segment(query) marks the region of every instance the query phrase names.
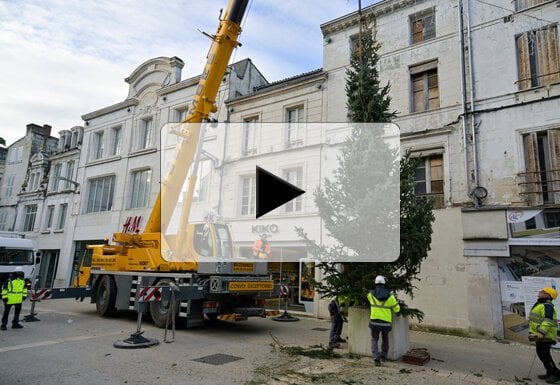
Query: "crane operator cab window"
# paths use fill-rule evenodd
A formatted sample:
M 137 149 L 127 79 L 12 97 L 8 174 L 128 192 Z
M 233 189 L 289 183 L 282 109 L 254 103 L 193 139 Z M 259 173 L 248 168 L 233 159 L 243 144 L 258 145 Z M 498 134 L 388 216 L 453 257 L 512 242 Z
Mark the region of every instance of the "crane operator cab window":
M 210 224 L 196 224 L 195 227 L 194 240 L 194 244 L 196 252 L 200 255 L 206 257 L 215 255 L 214 250 L 212 237 L 210 231 Z
M 226 225 L 220 224 L 195 224 L 194 243 L 195 250 L 199 255 L 207 257 L 212 256 L 227 258 L 232 258 L 232 244 L 229 229 Z M 213 242 L 215 239 L 215 247 Z
M 226 225 L 220 224 L 215 224 L 216 234 L 216 239 L 218 251 L 218 256 L 226 258 L 232 258 L 232 244 L 229 229 Z

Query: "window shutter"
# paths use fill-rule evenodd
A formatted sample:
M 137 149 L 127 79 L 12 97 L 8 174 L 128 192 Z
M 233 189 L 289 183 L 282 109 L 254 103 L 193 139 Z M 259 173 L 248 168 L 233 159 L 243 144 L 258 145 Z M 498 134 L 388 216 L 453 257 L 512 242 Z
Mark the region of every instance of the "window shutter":
M 423 19 L 421 19 L 413 21 L 412 26 L 413 24 L 413 43 L 418 43 L 424 41 L 423 31 L 424 29 L 424 23 Z
M 522 190 L 526 193 L 530 205 L 534 205 L 538 206 L 543 204 L 543 199 L 540 174 L 538 163 L 537 133 L 531 133 L 524 136 L 524 142 L 526 175 L 524 187 Z
M 553 202 L 556 204 L 560 204 L 560 129 L 553 130 L 548 130 L 548 138 L 550 161 L 550 165 L 551 173 L 550 171 L 549 176 L 551 183 L 551 189 L 554 190 L 553 197 Z
M 560 68 L 558 46 L 559 46 L 558 39 L 558 33 L 557 26 L 553 26 L 551 27 L 540 31 L 543 38 L 543 49 L 539 56 L 539 61 L 542 56 L 543 63 L 544 62 L 548 65 L 545 74 L 549 75 L 545 77 L 546 81 L 546 85 L 560 81 Z
M 518 85 L 520 90 L 530 88 L 531 82 L 531 77 L 529 61 L 528 40 L 528 34 L 524 33 L 516 38 L 518 58 L 519 76 L 519 80 Z
M 431 193 L 434 194 L 438 193 L 443 194 L 443 177 L 444 179 L 443 170 L 443 156 L 430 157 L 430 165 Z

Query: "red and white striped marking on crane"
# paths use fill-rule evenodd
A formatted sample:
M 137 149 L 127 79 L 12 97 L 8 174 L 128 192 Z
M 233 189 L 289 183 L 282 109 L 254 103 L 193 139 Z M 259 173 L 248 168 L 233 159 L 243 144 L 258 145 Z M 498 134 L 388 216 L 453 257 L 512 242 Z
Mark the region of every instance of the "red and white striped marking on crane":
M 40 289 L 38 290 L 37 290 L 33 293 L 32 298 L 34 300 L 38 300 L 49 299 L 49 298 L 51 295 L 51 290 L 49 289 Z
M 140 290 L 139 297 L 139 301 L 141 302 L 145 302 L 160 301 L 162 297 L 161 287 L 145 287 Z

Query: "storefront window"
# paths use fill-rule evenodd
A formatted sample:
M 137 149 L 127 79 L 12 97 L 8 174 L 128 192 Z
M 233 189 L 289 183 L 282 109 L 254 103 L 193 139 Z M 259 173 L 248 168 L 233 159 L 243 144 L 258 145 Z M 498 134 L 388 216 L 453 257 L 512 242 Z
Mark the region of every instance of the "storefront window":
M 310 283 L 310 279 L 315 277 L 315 263 L 303 260 L 300 263 L 300 302 L 313 302 L 315 293 L 315 291 Z
M 307 249 L 303 246 L 280 246 L 271 239 L 271 252 L 268 264 L 268 270 L 275 284 L 287 285 L 289 289 L 288 306 L 289 311 L 309 312 L 314 299 L 314 291 L 309 283 L 309 277 L 314 277 L 315 271 L 315 263 L 304 260 L 307 256 Z M 267 308 L 283 310 L 285 305 L 284 299 L 277 296 L 267 299 Z M 252 246 L 241 246 L 239 249 L 239 256 L 247 258 L 252 258 Z M 303 273 L 307 275 L 302 276 Z

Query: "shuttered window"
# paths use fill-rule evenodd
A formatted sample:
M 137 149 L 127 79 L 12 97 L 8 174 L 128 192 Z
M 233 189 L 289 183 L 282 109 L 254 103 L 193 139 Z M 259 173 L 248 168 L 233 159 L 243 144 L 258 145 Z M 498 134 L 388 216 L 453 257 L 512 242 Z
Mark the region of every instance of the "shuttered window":
M 414 44 L 426 41 L 435 38 L 436 34 L 435 17 L 434 10 L 432 9 L 427 11 L 426 11 L 410 16 L 410 25 L 411 35 L 410 39 L 412 44 Z
M 560 129 L 549 130 L 526 134 L 523 138 L 525 162 L 525 170 L 521 175 L 520 191 L 522 196 L 528 200 L 529 205 L 536 206 L 547 204 L 556 204 L 560 203 Z
M 439 108 L 440 104 L 439 97 L 438 74 L 437 67 L 437 61 L 432 62 L 410 67 L 412 93 L 411 112 L 416 112 L 429 110 Z
M 414 190 L 417 200 L 421 201 L 424 200 L 429 199 L 433 200 L 434 206 L 436 209 L 444 207 L 444 184 L 443 161 L 443 155 L 434 155 L 421 158 L 415 173 Z
M 541 29 L 526 32 L 516 37 L 516 42 L 518 58 L 518 72 L 519 76 L 518 83 L 520 90 L 560 82 L 560 65 L 559 52 L 558 29 L 556 25 Z

